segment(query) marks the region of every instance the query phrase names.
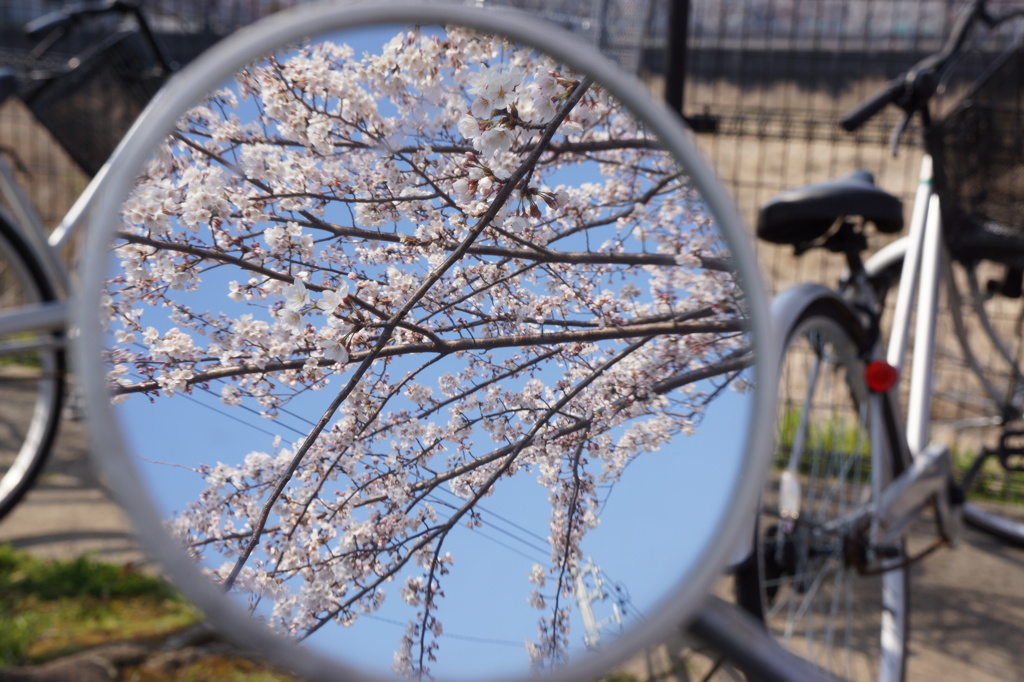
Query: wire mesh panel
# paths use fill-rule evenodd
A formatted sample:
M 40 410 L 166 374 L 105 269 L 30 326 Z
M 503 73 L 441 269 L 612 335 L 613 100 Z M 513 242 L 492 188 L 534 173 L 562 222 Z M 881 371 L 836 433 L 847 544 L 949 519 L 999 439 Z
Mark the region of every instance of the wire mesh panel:
M 629 72 L 639 74 L 649 71 L 661 71 L 660 54 L 666 39 L 666 21 L 668 9 L 668 0 L 483 0 L 483 6 L 509 7 L 525 11 L 575 33 L 613 59 Z
M 768 197 L 788 187 L 818 181 L 863 166 L 873 171 L 881 184 L 902 190 L 916 174 L 916 158 L 907 153 L 895 164 L 884 149 L 896 114 L 887 112 L 853 137 L 842 132 L 836 124 L 843 112 L 939 45 L 956 3 L 952 0 L 824 0 L 796 2 L 792 0 L 693 0 L 686 112 L 704 114 L 717 120 L 717 139 L 706 144 L 748 216 Z
M 684 113 L 702 118 L 713 133 L 698 135 L 698 142 L 711 159 L 751 225 L 758 206 L 782 190 L 839 176 L 858 168 L 870 169 L 879 185 L 903 198 L 909 211 L 917 181 L 922 150 L 920 130 L 913 125 L 902 138 L 896 157 L 889 150 L 889 139 L 901 112 L 891 107 L 854 134 L 843 132 L 837 124 L 843 113 L 940 46 L 965 1 L 961 0 L 690 0 L 690 22 Z M 794 262 L 789 247 L 758 245 L 769 284 L 776 291 L 798 280 L 835 281 L 842 265 L 816 252 Z M 980 58 L 957 70 L 957 80 L 945 83 L 947 101 L 953 101 L 983 68 Z M 1002 31 L 977 36 L 980 47 L 991 51 L 1007 44 L 1013 35 Z M 1015 5 L 1008 0 L 992 0 L 989 8 L 997 14 Z M 873 248 L 890 239 L 873 237 Z

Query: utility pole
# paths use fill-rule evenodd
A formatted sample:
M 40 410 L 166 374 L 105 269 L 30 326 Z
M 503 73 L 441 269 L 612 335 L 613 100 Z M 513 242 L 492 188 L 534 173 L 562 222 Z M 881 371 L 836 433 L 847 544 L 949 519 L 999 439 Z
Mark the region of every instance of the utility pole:
M 621 612 L 617 601 L 612 604 L 612 613 L 601 621 L 597 620 L 592 606 L 594 602 L 607 600 L 608 595 L 604 588 L 604 580 L 600 574 L 600 570 L 593 562 L 592 558 L 588 557 L 586 563 L 577 573 L 575 577 L 577 602 L 584 625 L 585 631 L 584 643 L 587 649 L 594 649 L 600 646 L 600 631 L 613 623 L 618 625 L 621 630 L 622 624 Z

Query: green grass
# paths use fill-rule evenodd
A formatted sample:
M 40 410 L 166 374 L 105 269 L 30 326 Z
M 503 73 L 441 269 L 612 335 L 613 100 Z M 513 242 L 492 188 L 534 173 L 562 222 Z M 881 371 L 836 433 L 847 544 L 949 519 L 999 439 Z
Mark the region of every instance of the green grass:
M 6 546 L 0 546 L 0 667 L 38 663 L 93 645 L 124 638 L 161 634 L 197 622 L 201 615 L 165 581 L 156 577 L 84 557 L 68 561 L 44 561 Z
M 105 563 L 86 557 L 65 561 L 45 561 L 13 549 L 8 545 L 0 545 L 0 669 L 46 662 L 94 646 L 117 641 L 165 635 L 202 620 L 201 613 L 186 600 L 164 579 L 121 566 Z M 142 682 L 286 682 L 292 678 L 268 670 L 266 666 L 238 657 L 216 655 L 168 672 L 142 667 L 133 670 L 124 678 Z
M 988 501 L 1004 504 L 1024 505 L 1024 472 L 1007 472 L 995 457 L 988 457 L 967 492 L 969 499 Z M 976 451 L 964 451 L 954 447 L 952 451 L 953 466 L 958 480 L 962 480 L 963 476 L 973 463 L 977 455 Z
M 808 423 L 803 445 L 803 452 L 800 458 L 798 471 L 805 474 L 810 472 L 813 454 L 823 452 L 851 454 L 859 453 L 862 460 L 859 468 L 861 478 L 865 480 L 870 472 L 870 443 L 866 435 L 854 424 L 848 424 L 836 417 L 832 417 L 824 423 Z M 778 423 L 775 459 L 777 466 L 786 466 L 792 452 L 797 431 L 800 425 L 800 411 L 794 408 L 788 408 L 782 415 Z
M 0 355 L 0 367 L 35 369 L 38 370 L 42 365 L 39 353 L 36 351 L 26 351 L 22 352 Z M 10 335 L 2 339 L 6 342 L 27 341 L 34 339 L 31 335 Z
M 804 448 L 850 453 L 857 450 L 865 454 L 870 454 L 870 443 L 866 435 L 856 424 L 848 423 L 836 416 L 832 416 L 824 423 L 811 422 L 808 426 L 808 433 L 805 438 Z M 784 449 L 791 450 L 800 422 L 801 411 L 795 408 L 787 408 L 779 420 L 778 429 L 778 444 Z
M 861 477 L 865 480 L 871 471 L 870 445 L 856 425 L 843 423 L 835 417 L 822 424 L 814 423 L 808 424 L 808 433 L 804 443 L 804 455 L 800 460 L 799 472 L 808 473 L 810 469 L 810 455 L 816 452 L 840 452 L 850 454 L 859 450 L 863 459 L 860 465 Z M 994 456 L 988 459 L 968 492 L 971 499 L 1009 504 L 1024 505 L 1024 473 L 1006 473 Z M 785 466 L 791 454 L 800 420 L 800 410 L 788 407 L 781 416 L 778 423 L 775 459 L 777 467 Z M 966 451 L 955 447 L 951 451 L 956 480 L 960 482 L 977 455 L 975 450 Z

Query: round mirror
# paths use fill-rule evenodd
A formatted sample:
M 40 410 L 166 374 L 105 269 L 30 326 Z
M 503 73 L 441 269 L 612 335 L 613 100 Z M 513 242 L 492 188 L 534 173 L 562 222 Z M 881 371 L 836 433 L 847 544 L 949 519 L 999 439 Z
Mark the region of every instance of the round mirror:
M 761 420 L 763 371 L 752 343 L 766 312 L 748 247 L 724 196 L 694 151 L 680 123 L 612 65 L 571 39 L 509 13 L 450 6 L 378 3 L 299 9 L 230 38 L 179 76 L 146 113 L 114 160 L 105 200 L 90 231 L 82 301 L 79 372 L 89 400 L 100 464 L 166 571 L 226 632 L 305 674 L 372 678 L 471 679 L 538 676 L 592 680 L 691 614 L 752 520 L 760 460 L 751 444 L 769 442 Z

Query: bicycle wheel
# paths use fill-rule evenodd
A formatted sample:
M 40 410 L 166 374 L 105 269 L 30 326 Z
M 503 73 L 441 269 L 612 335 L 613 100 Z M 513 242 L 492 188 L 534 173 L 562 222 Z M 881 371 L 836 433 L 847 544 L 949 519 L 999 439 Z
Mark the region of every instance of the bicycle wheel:
M 1023 430 L 1021 415 L 1024 405 L 1024 377 L 1020 370 L 1024 352 L 1024 338 L 1021 334 L 1024 312 L 1020 298 L 1012 296 L 1014 274 L 999 264 L 989 262 L 967 263 L 956 262 L 948 270 L 941 293 L 936 342 L 931 411 L 930 439 L 950 446 L 960 481 L 964 482 L 968 501 L 964 508 L 964 520 L 980 529 L 1018 545 L 1024 545 L 1024 513 L 1011 513 L 1007 505 L 1019 505 L 1024 499 L 1024 479 L 1021 454 L 1003 449 L 1003 457 L 996 456 L 1004 445 L 1002 435 Z M 891 310 L 902 269 L 905 242 L 901 240 L 867 264 L 881 304 Z M 1010 437 L 1005 444 L 1010 450 L 1019 449 L 1020 437 Z M 883 317 L 883 334 L 891 325 L 890 317 Z M 963 479 L 973 467 L 969 482 Z M 909 366 L 912 350 L 903 366 Z
M 891 471 L 872 471 L 869 408 L 860 348 L 865 333 L 839 301 L 817 299 L 806 305 L 787 335 L 781 370 L 775 457 L 764 488 L 754 554 L 734 575 L 738 603 L 764 622 L 774 636 L 795 653 L 835 675 L 852 680 L 900 680 L 903 675 L 909 604 L 907 570 L 901 566 L 877 575 L 863 575 L 854 567 L 858 533 L 854 518 L 871 500 L 872 476 L 884 485 L 892 476 Z M 885 554 L 890 565 L 898 565 L 903 551 L 902 543 Z
M 9 512 L 27 491 L 43 467 L 57 430 L 63 394 L 64 356 L 60 349 L 40 347 L 36 340 L 25 334 L 0 336 L 0 459 L 0 519 Z M 53 299 L 55 294 L 42 269 L 11 226 L 0 216 L 0 311 Z

